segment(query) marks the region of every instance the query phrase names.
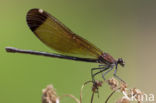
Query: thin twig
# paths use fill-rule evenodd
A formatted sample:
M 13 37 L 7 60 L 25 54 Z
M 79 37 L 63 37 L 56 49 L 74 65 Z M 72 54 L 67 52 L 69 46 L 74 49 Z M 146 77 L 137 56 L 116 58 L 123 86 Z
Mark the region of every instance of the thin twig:
M 106 103 L 108 103 L 108 101 L 116 91 L 120 89 L 119 87 L 118 89 L 114 90 L 108 97 L 105 102 Z
M 92 83 L 92 81 L 88 81 L 84 83 L 81 88 L 80 95 L 80 103 L 82 103 L 82 94 L 83 88 L 84 88 L 86 84 L 91 83 Z
M 64 95 L 59 97 L 60 100 L 62 97 L 69 97 L 73 99 L 76 103 L 80 103 L 79 99 L 74 96 L 70 94 L 66 94 Z
M 91 99 L 91 103 L 93 103 L 94 96 L 95 92 L 93 92 L 92 95 Z

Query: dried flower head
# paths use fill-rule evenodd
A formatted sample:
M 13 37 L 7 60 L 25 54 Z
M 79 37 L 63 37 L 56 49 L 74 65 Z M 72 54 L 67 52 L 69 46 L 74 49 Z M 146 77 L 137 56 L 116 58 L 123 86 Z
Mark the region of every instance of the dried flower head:
M 126 98 L 122 98 L 120 99 L 115 103 L 130 103 L 130 101 Z
M 112 78 L 107 81 L 111 88 L 112 89 L 114 90 L 117 89 L 118 85 L 118 81 L 116 79 Z
M 126 83 L 122 82 L 120 84 L 120 88 L 121 92 L 126 91 L 127 85 Z
M 45 89 L 42 90 L 42 95 L 43 93 L 42 98 L 42 103 L 59 103 L 59 100 L 56 94 L 55 90 L 52 85 L 48 85 Z
M 101 87 L 103 82 L 101 81 L 96 81 L 93 83 L 92 90 L 94 92 L 98 92 L 98 88 Z
M 133 94 L 137 100 L 139 102 L 137 103 L 141 103 L 141 97 L 142 97 L 144 93 L 142 93 L 140 89 L 134 88 L 132 90 Z

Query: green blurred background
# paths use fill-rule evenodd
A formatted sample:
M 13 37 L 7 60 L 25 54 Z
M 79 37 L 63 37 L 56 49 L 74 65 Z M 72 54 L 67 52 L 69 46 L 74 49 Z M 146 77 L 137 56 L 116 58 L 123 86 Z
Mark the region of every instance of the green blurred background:
M 155 79 L 156 67 L 156 45 L 156 0 L 114 0 L 110 1 L 106 0 L 0 0 L 0 55 L 1 53 L 0 60 L 0 103 L 41 103 L 41 90 L 49 84 L 53 84 L 57 91 L 58 95 L 69 94 L 69 93 L 79 97 L 80 87 L 86 81 L 91 79 L 90 72 L 90 68 L 99 66 L 98 64 L 70 61 L 31 55 L 6 53 L 4 49 L 5 47 L 10 46 L 19 48 L 50 52 L 54 52 L 39 41 L 29 29 L 26 23 L 26 14 L 29 9 L 36 8 L 40 8 L 45 10 L 60 20 L 74 32 L 85 38 L 96 45 L 104 51 L 110 53 L 115 58 L 122 57 L 126 63 L 125 68 L 119 67 L 118 75 L 126 81 L 130 87 L 136 87 L 147 93 L 156 93 L 156 83 Z M 100 98 L 95 97 L 95 103 L 102 103 L 110 93 L 109 87 L 105 84 L 100 90 Z M 84 93 L 83 103 L 89 103 L 91 94 L 90 85 L 85 88 Z M 73 103 L 74 101 L 68 98 L 65 98 L 60 102 L 65 103 Z M 118 98 L 114 96 L 110 103 L 114 103 Z M 111 72 L 108 76 L 112 76 Z

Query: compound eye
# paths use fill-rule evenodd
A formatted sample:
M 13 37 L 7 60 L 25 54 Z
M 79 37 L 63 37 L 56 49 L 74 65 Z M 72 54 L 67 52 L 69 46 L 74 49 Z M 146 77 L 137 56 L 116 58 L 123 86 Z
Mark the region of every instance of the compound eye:
M 118 60 L 118 64 L 120 64 L 122 66 L 126 65 L 125 64 L 122 58 L 119 58 Z

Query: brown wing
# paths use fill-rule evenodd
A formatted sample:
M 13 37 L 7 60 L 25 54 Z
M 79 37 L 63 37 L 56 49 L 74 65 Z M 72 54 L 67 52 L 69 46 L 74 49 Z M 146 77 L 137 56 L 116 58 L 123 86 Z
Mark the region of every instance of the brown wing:
M 63 54 L 69 55 L 72 56 L 85 57 L 94 58 L 98 58 L 102 53 L 102 51 L 86 40 L 79 36 L 74 33 L 59 21 L 54 17 L 49 14 L 41 9 L 31 9 L 27 14 L 27 21 L 28 25 L 30 28 L 41 41 L 48 46 L 53 49 Z

